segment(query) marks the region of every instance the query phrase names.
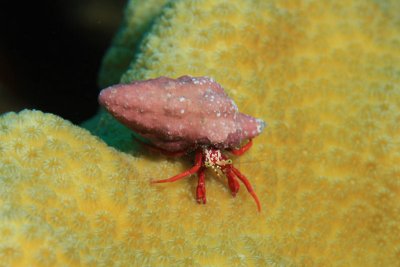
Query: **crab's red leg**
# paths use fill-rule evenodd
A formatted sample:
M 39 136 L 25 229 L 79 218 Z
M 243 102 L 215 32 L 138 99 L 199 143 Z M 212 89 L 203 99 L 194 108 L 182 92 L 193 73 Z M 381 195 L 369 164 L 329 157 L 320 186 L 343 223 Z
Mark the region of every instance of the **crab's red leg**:
M 239 170 L 237 169 L 232 165 L 232 170 L 239 179 L 243 182 L 247 189 L 250 194 L 251 194 L 255 201 L 257 205 L 258 209 L 258 211 L 261 211 L 261 205 L 259 200 L 250 183 L 246 177 L 242 174 L 241 174 Z
M 202 152 L 203 151 L 199 150 L 197 152 L 196 150 L 195 160 L 195 164 L 192 168 L 181 173 L 172 177 L 166 179 L 158 180 L 154 180 L 150 182 L 154 183 L 158 183 L 173 182 L 183 178 L 187 176 L 195 173 L 201 168 L 202 164 Z
M 239 156 L 243 154 L 248 150 L 251 148 L 252 144 L 252 139 L 249 139 L 249 140 L 245 145 L 238 149 L 231 149 L 228 151 L 235 155 Z
M 228 179 L 228 183 L 229 187 L 231 190 L 233 196 L 237 196 L 236 195 L 238 191 L 240 186 L 239 183 L 235 177 L 233 172 L 231 166 L 228 166 L 226 169 L 225 173 Z
M 206 204 L 206 196 L 205 179 L 205 175 L 204 168 L 202 167 L 198 170 L 197 175 L 198 173 L 198 182 L 196 194 L 197 202 L 200 204 Z

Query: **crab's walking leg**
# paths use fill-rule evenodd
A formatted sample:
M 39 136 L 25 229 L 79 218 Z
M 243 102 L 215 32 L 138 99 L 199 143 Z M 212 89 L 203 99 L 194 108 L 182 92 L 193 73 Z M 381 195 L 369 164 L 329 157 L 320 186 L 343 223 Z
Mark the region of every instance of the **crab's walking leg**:
M 231 167 L 230 165 L 228 168 L 227 166 L 225 173 L 228 179 L 228 184 L 232 194 L 235 197 L 238 191 L 240 186 L 239 183 L 235 177 Z
M 238 149 L 231 149 L 228 151 L 235 155 L 239 156 L 244 154 L 245 152 L 251 148 L 252 144 L 252 139 L 248 139 L 250 140 L 242 147 Z
M 239 179 L 243 182 L 247 189 L 250 194 L 251 194 L 255 201 L 257 205 L 259 213 L 261 210 L 261 205 L 259 200 L 250 183 L 246 177 L 242 174 L 241 174 L 239 170 L 237 169 L 232 165 L 232 170 Z
M 200 150 L 196 151 L 195 160 L 195 164 L 192 168 L 181 173 L 172 177 L 166 179 L 158 180 L 154 180 L 150 182 L 154 183 L 158 183 L 173 182 L 178 180 L 195 173 L 199 170 L 202 165 L 202 152 L 203 151 Z
M 202 167 L 198 170 L 197 175 L 198 173 L 198 182 L 196 194 L 197 202 L 200 204 L 206 204 L 206 197 L 205 178 L 205 172 L 203 167 Z

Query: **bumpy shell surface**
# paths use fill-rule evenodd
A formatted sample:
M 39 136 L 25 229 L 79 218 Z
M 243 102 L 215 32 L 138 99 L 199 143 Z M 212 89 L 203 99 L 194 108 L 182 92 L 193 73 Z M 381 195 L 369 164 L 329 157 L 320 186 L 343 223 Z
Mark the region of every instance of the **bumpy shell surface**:
M 101 91 L 99 97 L 99 102 L 119 121 L 144 137 L 149 139 L 156 146 L 169 151 L 181 151 L 201 145 L 212 145 L 218 148 L 226 148 L 238 145 L 242 140 L 252 138 L 260 134 L 265 125 L 263 121 L 239 112 L 237 107 L 233 100 L 227 96 L 222 87 L 212 79 L 207 77 L 197 77 L 183 76 L 177 79 L 163 77 L 142 81 L 138 81 L 128 84 L 120 84 L 109 87 Z

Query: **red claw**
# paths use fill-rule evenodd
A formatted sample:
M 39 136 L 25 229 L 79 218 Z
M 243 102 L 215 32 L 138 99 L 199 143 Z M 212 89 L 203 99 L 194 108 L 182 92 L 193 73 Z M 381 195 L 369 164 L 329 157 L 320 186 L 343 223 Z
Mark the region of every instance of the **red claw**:
M 197 202 L 200 204 L 206 204 L 206 194 L 205 181 L 205 177 L 204 168 L 200 168 L 200 169 L 198 172 L 198 184 L 196 193 Z
M 237 156 L 241 156 L 242 155 L 251 148 L 251 147 L 253 143 L 252 144 L 252 139 L 249 139 L 249 140 L 245 145 L 238 149 L 233 149 L 233 148 L 228 151 Z
M 231 191 L 233 197 L 234 195 L 234 198 L 239 190 L 240 186 L 240 185 L 233 173 L 231 168 L 229 166 L 226 170 L 226 175 L 228 179 L 228 184 Z
M 254 199 L 257 205 L 258 211 L 261 212 L 261 205 L 257 195 L 256 194 L 253 189 L 250 183 L 246 177 L 242 174 L 241 174 L 239 170 L 232 166 L 232 169 L 236 176 L 243 182 L 246 187 L 248 191 L 252 196 Z
M 195 161 L 195 165 L 190 169 L 183 172 L 179 174 L 174 176 L 167 179 L 157 180 L 152 180 L 151 183 L 158 183 L 173 182 L 179 180 L 197 172 L 201 168 L 202 164 L 202 154 L 201 150 L 199 150 L 196 152 Z

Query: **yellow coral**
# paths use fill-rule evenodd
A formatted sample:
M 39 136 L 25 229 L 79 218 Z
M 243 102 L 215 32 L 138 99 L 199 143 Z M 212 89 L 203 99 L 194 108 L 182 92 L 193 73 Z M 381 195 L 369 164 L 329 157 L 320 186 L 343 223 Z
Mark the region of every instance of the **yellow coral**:
M 105 87 L 117 83 L 129 65 L 135 54 L 136 47 L 146 31 L 148 31 L 154 21 L 160 14 L 167 0 L 149 0 L 143 1 L 135 0 L 131 0 L 124 13 L 125 13 L 121 28 L 114 38 L 112 47 L 110 47 L 103 59 L 102 66 L 100 70 L 99 83 L 101 87 Z
M 176 77 L 184 74 L 212 76 L 223 85 L 242 111 L 264 119 L 269 125 L 248 153 L 234 161 L 255 187 L 263 206 L 263 212 L 258 214 L 250 196 L 242 189 L 235 199 L 230 196 L 225 182 L 209 173 L 207 181 L 208 205 L 197 205 L 194 199 L 195 181 L 191 178 L 171 184 L 149 185 L 150 178 L 166 178 L 190 166 L 191 162 L 141 154 L 134 156 L 116 151 L 81 129 L 55 116 L 36 112 L 4 115 L 0 120 L 0 263 L 48 265 L 54 264 L 164 266 L 263 266 L 276 265 L 395 266 L 400 264 L 400 172 L 398 167 L 400 162 L 400 32 L 397 11 L 400 7 L 399 1 L 238 1 L 176 0 L 163 11 L 163 15 L 143 43 L 139 54 L 122 81 L 164 75 Z M 108 142 L 119 148 L 130 142 L 129 131 L 119 126 L 103 112 L 90 123 L 91 130 L 106 138 Z M 109 141 L 119 130 L 124 138 L 124 143 Z

